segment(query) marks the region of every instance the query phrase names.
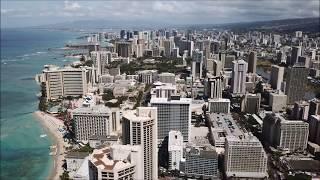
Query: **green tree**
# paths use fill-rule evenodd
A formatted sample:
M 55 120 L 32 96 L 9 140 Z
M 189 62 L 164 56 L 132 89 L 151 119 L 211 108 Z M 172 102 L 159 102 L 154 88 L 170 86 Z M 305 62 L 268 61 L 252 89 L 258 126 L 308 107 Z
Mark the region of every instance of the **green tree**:
M 93 61 L 92 60 L 89 60 L 85 61 L 84 65 L 87 66 L 91 67 L 93 65 Z
M 62 175 L 60 175 L 60 180 L 71 180 L 67 171 L 64 171 Z
M 90 147 L 89 143 L 88 142 L 86 145 L 77 150 L 77 152 L 87 152 L 92 153 L 94 149 L 95 148 Z
M 40 97 L 38 108 L 40 111 L 46 112 L 48 109 L 48 107 L 47 102 L 45 97 Z
M 80 62 L 85 62 L 85 58 L 83 54 L 80 59 Z
M 140 106 L 142 97 L 143 96 L 143 92 L 141 91 L 139 91 L 139 92 L 136 103 L 133 108 L 134 109 L 135 109 Z
M 107 89 L 106 91 L 105 89 L 103 96 L 102 94 L 102 98 L 104 101 L 108 101 L 115 98 L 113 94 L 113 91 L 111 89 Z

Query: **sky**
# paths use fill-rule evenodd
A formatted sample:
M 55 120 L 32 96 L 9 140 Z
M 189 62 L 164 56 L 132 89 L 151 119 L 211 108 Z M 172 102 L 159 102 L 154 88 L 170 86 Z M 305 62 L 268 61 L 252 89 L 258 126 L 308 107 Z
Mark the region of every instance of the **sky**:
M 84 1 L 84 0 L 77 1 L 69 0 L 65 1 L 61 0 L 38 0 L 34 1 L 24 0 L 1 0 L 1 28 L 37 26 L 82 20 L 97 20 L 130 21 L 139 23 L 140 21 L 165 24 L 216 24 L 240 22 L 262 21 L 271 20 L 292 18 L 319 17 L 319 0 L 223 0 L 190 0 L 186 1 L 182 0 L 173 1 L 155 0 L 141 0 L 137 1 L 115 0 Z

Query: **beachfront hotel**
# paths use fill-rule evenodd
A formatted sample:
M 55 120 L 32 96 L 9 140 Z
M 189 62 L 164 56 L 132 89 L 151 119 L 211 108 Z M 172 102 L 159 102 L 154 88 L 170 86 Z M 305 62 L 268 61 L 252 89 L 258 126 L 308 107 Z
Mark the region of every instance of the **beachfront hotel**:
M 88 91 L 90 79 L 90 73 L 89 68 L 83 67 L 78 68 L 74 68 L 70 66 L 68 66 L 61 68 L 57 66 L 51 65 L 44 65 L 44 69 L 42 74 L 38 75 L 40 82 L 45 83 L 46 89 L 46 94 L 47 100 L 56 100 L 62 97 L 72 96 L 77 97 L 87 93 Z
M 129 144 L 133 146 L 136 145 L 141 145 L 143 149 L 143 177 L 139 179 L 158 179 L 158 170 L 157 137 L 157 107 L 138 107 L 136 111 L 128 111 L 123 114 L 123 118 L 122 120 L 123 126 L 122 128 L 123 144 Z
M 74 109 L 71 113 L 74 122 L 74 126 L 75 136 L 77 141 L 88 141 L 91 136 L 95 135 L 104 136 L 108 136 L 114 131 L 113 126 L 114 121 L 112 116 L 115 115 L 109 108 L 103 105 L 95 105 L 97 106 L 87 107 L 80 107 L 76 109 Z

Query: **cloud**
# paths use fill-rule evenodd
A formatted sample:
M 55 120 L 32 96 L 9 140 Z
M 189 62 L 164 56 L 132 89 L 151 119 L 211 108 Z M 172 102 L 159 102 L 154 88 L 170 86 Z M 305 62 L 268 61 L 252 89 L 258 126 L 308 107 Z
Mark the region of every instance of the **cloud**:
M 230 0 L 226 1 L 220 0 L 203 0 L 195 1 L 185 0 L 169 1 L 157 0 L 109 1 L 76 1 L 72 0 L 66 1 L 55 1 L 47 0 L 34 2 L 26 0 L 18 3 L 14 1 L 1 1 L 1 15 L 10 20 L 8 17 L 21 17 L 26 14 L 31 15 L 35 20 L 40 17 L 62 22 L 71 20 L 94 19 L 98 18 L 103 19 L 110 19 L 115 21 L 128 20 L 138 23 L 141 21 L 148 21 L 156 23 L 161 23 L 166 22 L 172 24 L 208 24 L 238 22 L 255 21 L 294 18 L 315 17 L 319 17 L 319 1 L 317 0 L 262 0 Z
M 1 9 L 1 14 L 3 14 L 4 15 L 14 11 L 14 9 Z
M 64 10 L 67 11 L 76 11 L 80 9 L 82 7 L 78 4 L 80 3 L 74 2 L 64 1 Z

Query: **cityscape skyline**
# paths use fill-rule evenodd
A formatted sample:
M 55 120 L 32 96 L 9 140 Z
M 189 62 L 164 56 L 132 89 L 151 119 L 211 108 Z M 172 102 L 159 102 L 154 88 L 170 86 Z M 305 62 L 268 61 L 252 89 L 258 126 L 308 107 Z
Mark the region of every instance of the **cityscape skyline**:
M 276 0 L 197 0 L 139 0 L 95 0 L 91 1 L 77 0 L 42 1 L 38 0 L 3 0 L 1 4 L 1 89 L 0 179 L 99 180 L 158 180 L 180 179 L 233 180 L 246 179 L 265 180 L 320 179 L 320 19 L 319 13 L 320 1 Z

